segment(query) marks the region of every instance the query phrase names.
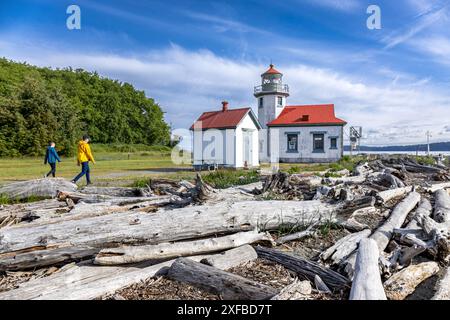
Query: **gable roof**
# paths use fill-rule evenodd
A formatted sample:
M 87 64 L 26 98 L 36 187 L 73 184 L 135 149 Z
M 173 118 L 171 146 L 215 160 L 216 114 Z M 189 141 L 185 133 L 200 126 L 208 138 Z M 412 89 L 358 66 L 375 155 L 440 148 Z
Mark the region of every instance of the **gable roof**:
M 266 125 L 271 126 L 291 126 L 314 125 L 345 125 L 346 121 L 340 119 L 335 116 L 334 108 L 334 104 L 328 104 L 324 105 L 306 105 L 286 106 L 277 118 Z
M 236 128 L 248 113 L 259 130 L 261 126 L 253 112 L 250 108 L 240 108 L 238 109 L 231 109 L 216 111 L 205 112 L 193 123 L 189 130 L 194 130 L 194 126 L 197 122 L 201 121 L 202 129 L 217 129 Z

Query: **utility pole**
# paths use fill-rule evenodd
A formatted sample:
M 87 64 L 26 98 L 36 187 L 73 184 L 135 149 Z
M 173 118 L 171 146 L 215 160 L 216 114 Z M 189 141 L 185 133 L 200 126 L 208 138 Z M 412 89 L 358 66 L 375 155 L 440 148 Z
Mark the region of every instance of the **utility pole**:
M 427 156 L 431 155 L 430 154 L 430 139 L 432 136 L 430 131 L 429 130 L 426 132 L 427 140 Z

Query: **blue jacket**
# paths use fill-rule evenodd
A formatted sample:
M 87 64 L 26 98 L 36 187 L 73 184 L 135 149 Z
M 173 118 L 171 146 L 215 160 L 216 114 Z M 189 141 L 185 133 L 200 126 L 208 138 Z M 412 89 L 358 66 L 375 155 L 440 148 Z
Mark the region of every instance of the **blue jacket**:
M 56 161 L 61 162 L 60 158 L 57 153 L 57 152 L 54 147 L 49 146 L 46 151 L 45 159 L 44 160 L 44 164 L 51 163 L 56 163 Z

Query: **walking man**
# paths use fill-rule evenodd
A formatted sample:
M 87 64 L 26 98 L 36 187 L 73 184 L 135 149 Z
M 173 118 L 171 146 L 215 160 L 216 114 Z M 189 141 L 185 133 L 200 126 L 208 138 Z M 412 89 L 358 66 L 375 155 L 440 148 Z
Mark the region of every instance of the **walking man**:
M 52 174 L 52 177 L 55 177 L 56 173 L 56 162 L 61 162 L 61 160 L 55 148 L 55 142 L 51 141 L 48 147 L 47 147 L 44 161 L 44 165 L 45 164 L 49 163 L 51 170 L 44 176 L 45 178 Z
M 84 135 L 82 139 L 78 142 L 78 146 L 77 159 L 78 166 L 82 165 L 81 166 L 82 171 L 70 182 L 75 183 L 84 175 L 86 175 L 87 186 L 91 184 L 90 175 L 89 161 L 91 161 L 95 165 L 95 161 L 90 148 L 89 144 L 88 144 L 90 140 L 89 136 L 85 135 Z

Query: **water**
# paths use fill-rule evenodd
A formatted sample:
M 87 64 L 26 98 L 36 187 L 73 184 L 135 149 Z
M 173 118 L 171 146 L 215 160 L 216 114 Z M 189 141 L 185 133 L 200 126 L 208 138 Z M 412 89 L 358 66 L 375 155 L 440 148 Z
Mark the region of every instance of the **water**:
M 359 154 L 356 150 L 352 152 L 353 155 L 362 154 L 404 154 L 413 155 L 426 156 L 427 154 L 426 152 L 422 151 L 418 152 L 412 151 L 361 151 Z M 430 154 L 434 156 L 442 155 L 446 156 L 450 156 L 450 151 L 431 151 Z M 350 155 L 350 151 L 344 151 L 344 155 Z

